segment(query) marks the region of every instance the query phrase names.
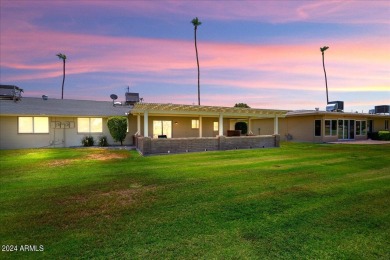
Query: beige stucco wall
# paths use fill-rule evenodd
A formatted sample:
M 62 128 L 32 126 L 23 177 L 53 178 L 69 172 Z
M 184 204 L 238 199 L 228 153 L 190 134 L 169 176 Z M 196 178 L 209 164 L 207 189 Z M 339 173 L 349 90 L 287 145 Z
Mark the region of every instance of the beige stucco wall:
M 356 121 L 366 121 L 367 133 L 368 131 L 368 121 L 373 119 L 374 132 L 384 130 L 385 120 L 389 120 L 390 117 L 382 118 L 361 114 L 332 114 L 327 114 L 312 115 L 298 116 L 293 116 L 279 119 L 279 133 L 281 137 L 281 140 L 286 140 L 287 135 L 291 135 L 292 141 L 313 142 L 330 142 L 339 140 L 338 135 L 334 136 L 325 136 L 325 120 L 355 120 L 355 132 L 356 130 Z M 322 136 L 318 137 L 314 136 L 314 132 L 315 120 L 321 120 L 322 122 L 321 126 L 322 126 L 321 132 Z M 356 135 L 355 133 L 354 140 L 363 140 L 367 139 L 367 135 Z M 272 123 L 269 119 L 265 121 L 269 124 L 263 124 L 264 128 L 269 130 Z
M 323 142 L 322 136 L 315 136 L 315 120 L 322 120 L 322 116 L 307 116 L 305 117 L 297 117 L 285 118 L 286 123 L 285 124 L 285 128 L 281 130 L 281 135 L 286 139 L 286 135 L 290 135 L 294 141 L 313 142 Z
M 0 149 L 13 149 L 30 148 L 53 147 L 60 147 L 81 146 L 81 139 L 88 134 L 94 137 L 96 146 L 100 136 L 106 136 L 110 145 L 119 145 L 120 143 L 113 140 L 108 130 L 107 123 L 108 118 L 103 118 L 103 133 L 77 133 L 77 117 L 49 117 L 49 134 L 18 134 L 18 116 L 0 116 Z M 71 128 L 53 128 L 53 122 L 71 122 Z M 132 135 L 128 134 L 123 144 L 132 144 Z
M 67 128 L 54 128 L 50 124 L 49 134 L 18 134 L 17 124 L 18 116 L 0 116 L 0 149 L 13 149 L 28 148 L 51 147 L 59 147 L 80 146 L 82 138 L 89 134 L 77 132 L 77 117 L 49 117 L 49 122 L 72 122 L 75 127 Z M 366 120 L 368 125 L 368 120 L 373 120 L 373 132 L 385 130 L 385 120 L 389 120 L 390 116 L 381 117 L 359 114 L 355 115 L 351 114 L 338 114 L 327 114 L 296 116 L 292 116 L 278 119 L 279 136 L 281 140 L 286 140 L 287 135 L 292 136 L 292 141 L 313 142 L 324 142 L 337 141 L 339 136 L 324 136 L 325 125 L 323 120 L 337 120 L 341 119 L 358 120 Z M 191 129 L 191 119 L 199 119 L 199 117 L 171 116 L 149 116 L 149 136 L 153 136 L 153 120 L 167 120 L 172 121 L 172 138 L 199 137 L 199 129 Z M 268 119 L 251 119 L 250 128 L 248 123 L 248 131 L 252 131 L 253 135 L 270 135 L 274 134 L 274 118 Z M 219 122 L 219 117 L 202 117 L 202 137 L 214 137 L 218 135 L 218 131 L 213 131 L 213 122 Z M 124 142 L 125 145 L 133 145 L 133 135 L 137 132 L 137 115 L 128 115 L 128 121 L 129 123 L 127 136 Z M 103 135 L 107 136 L 110 145 L 119 145 L 119 142 L 114 142 L 109 132 L 107 125 L 107 118 L 103 118 L 103 133 L 91 134 L 97 143 L 99 137 Z M 249 120 L 239 120 L 224 118 L 224 128 L 223 135 L 227 136 L 227 130 L 233 130 L 235 123 L 240 121 L 247 122 Z M 322 137 L 314 137 L 314 123 L 315 119 L 322 120 Z M 144 132 L 143 126 L 144 122 L 143 115 L 140 119 L 141 136 Z M 356 140 L 367 139 L 366 135 L 361 136 L 355 135 Z
M 390 129 L 385 129 L 385 120 L 388 120 L 389 123 L 388 124 L 390 123 L 390 115 L 389 118 L 385 119 L 386 118 L 380 118 L 373 120 L 373 132 L 376 132 L 385 130 L 389 130 Z
M 148 133 L 149 137 L 153 137 L 153 121 L 157 120 L 168 121 L 172 121 L 172 138 L 199 137 L 199 129 L 192 129 L 191 126 L 192 120 L 199 120 L 199 117 L 168 116 L 148 116 Z M 202 137 L 214 137 L 218 135 L 218 131 L 213 131 L 213 126 L 214 122 L 219 122 L 219 118 L 215 117 L 202 117 Z M 129 120 L 132 131 L 128 131 L 132 135 L 137 132 L 137 115 L 129 115 Z M 224 135 L 226 135 L 228 130 L 230 130 L 229 125 L 229 119 L 223 119 L 224 125 Z M 140 118 L 140 125 L 141 135 L 144 136 L 144 118 L 142 115 Z
M 18 118 L 14 116 L 12 117 L 0 116 L 0 149 L 13 149 L 28 148 L 32 148 L 46 146 L 50 144 L 50 134 L 18 134 L 17 123 Z

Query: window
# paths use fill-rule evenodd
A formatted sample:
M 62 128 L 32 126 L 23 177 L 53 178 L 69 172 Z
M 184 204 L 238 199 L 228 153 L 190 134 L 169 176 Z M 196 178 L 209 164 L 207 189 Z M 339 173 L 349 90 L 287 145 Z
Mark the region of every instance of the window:
M 389 130 L 389 120 L 385 120 L 385 130 Z
M 361 121 L 356 121 L 356 135 L 360 135 L 361 129 Z
M 18 120 L 18 133 L 49 133 L 49 118 L 47 117 L 19 117 Z
M 361 135 L 366 135 L 367 133 L 367 125 L 366 121 L 362 121 L 361 124 Z
M 325 136 L 336 136 L 337 134 L 337 120 L 325 120 Z
M 199 120 L 194 120 L 193 118 L 191 126 L 193 130 L 194 129 L 198 129 L 199 127 Z
M 315 120 L 315 136 L 321 136 L 321 120 Z
M 102 118 L 79 118 L 77 119 L 78 127 L 78 132 L 81 133 L 102 133 L 103 131 L 103 127 Z
M 172 137 L 172 122 L 170 121 L 155 120 L 154 122 L 153 120 L 153 138 L 163 137 L 170 138 Z
M 367 127 L 365 126 L 367 126 L 366 121 L 356 121 L 356 135 L 366 135 L 367 131 Z
M 219 129 L 219 122 L 213 122 L 213 131 L 218 131 Z

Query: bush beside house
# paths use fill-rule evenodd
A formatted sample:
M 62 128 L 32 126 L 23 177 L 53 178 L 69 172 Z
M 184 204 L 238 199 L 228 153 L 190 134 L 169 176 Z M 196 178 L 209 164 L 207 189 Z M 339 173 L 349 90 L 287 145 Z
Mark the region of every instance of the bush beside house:
M 381 140 L 390 141 L 390 131 L 379 131 L 378 134 L 379 140 Z
M 82 140 L 81 141 L 82 145 L 85 147 L 93 146 L 95 142 L 94 138 L 92 137 L 94 136 L 84 136 Z
M 373 140 L 379 140 L 386 141 L 390 141 L 390 131 L 378 131 L 380 132 L 376 132 L 370 133 L 368 134 L 368 138 L 372 139 Z
M 106 136 L 101 136 L 100 135 L 99 140 L 98 142 L 99 146 L 104 147 L 108 146 L 108 141 Z
M 111 135 L 115 141 L 120 142 L 122 146 L 123 144 L 124 139 L 125 140 L 127 132 L 127 118 L 122 116 L 113 116 L 115 117 L 110 117 L 107 122 L 107 125 Z

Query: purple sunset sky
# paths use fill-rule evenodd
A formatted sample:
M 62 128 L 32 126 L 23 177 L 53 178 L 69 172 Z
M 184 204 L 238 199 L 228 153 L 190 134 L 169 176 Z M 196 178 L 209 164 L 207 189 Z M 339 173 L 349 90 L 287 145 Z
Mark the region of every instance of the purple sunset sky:
M 17 85 L 25 90 L 24 96 L 39 97 L 44 94 L 52 98 L 61 98 L 62 70 L 62 61 L 55 55 L 60 52 L 67 55 L 64 98 L 77 99 L 110 100 L 109 95 L 115 93 L 122 101 L 128 85 L 131 92 L 139 92 L 145 102 L 189 104 L 197 104 L 197 72 L 192 19 L 198 16 L 202 24 L 198 28 L 197 35 L 200 67 L 201 105 L 230 106 L 242 102 L 256 108 L 289 109 L 303 109 L 326 108 L 325 84 L 320 47 L 326 45 L 330 47 L 325 54 L 325 60 L 330 100 L 344 100 L 346 112 L 357 111 L 367 112 L 376 105 L 390 104 L 390 1 L 175 1 L 41 1 L 1 0 L 0 23 L 0 84 Z

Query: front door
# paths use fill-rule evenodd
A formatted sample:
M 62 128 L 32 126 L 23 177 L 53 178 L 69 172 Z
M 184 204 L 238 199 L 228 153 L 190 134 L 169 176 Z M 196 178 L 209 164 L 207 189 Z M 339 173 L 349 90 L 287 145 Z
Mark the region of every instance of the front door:
M 348 120 L 349 122 L 349 134 L 348 139 L 354 139 L 355 133 L 355 120 Z
M 373 120 L 368 120 L 368 133 L 372 133 L 373 131 L 373 126 L 374 128 L 373 124 Z

